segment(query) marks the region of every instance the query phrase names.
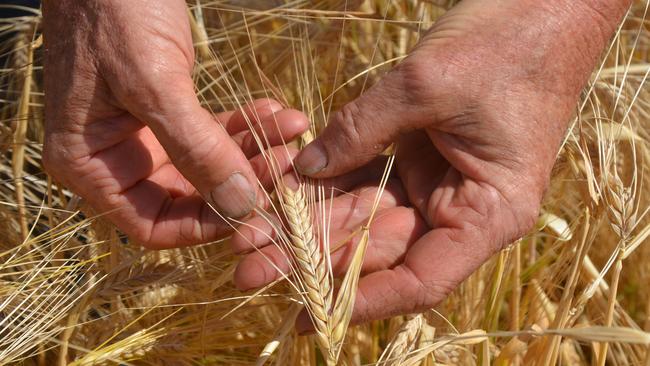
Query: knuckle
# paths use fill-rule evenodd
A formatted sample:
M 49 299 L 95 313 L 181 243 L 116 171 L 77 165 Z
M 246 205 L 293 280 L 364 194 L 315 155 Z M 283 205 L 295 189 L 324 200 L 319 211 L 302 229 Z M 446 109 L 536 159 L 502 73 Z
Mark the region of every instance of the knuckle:
M 122 225 L 119 220 L 111 220 L 117 227 L 125 230 L 130 242 L 136 243 L 146 249 L 153 250 L 161 250 L 166 248 L 169 246 L 166 240 L 163 238 L 153 235 L 153 229 L 155 225 L 150 226 L 144 225 L 139 225 L 127 228 Z
M 430 67 L 416 58 L 409 58 L 397 67 L 405 84 L 405 90 L 416 104 L 432 99 L 432 90 L 428 86 L 431 75 Z
M 190 75 L 182 72 L 173 72 L 160 67 L 153 67 L 147 70 L 134 69 L 130 77 L 121 77 L 117 80 L 118 86 L 116 90 L 122 103 L 136 111 L 146 115 L 150 115 L 162 111 L 170 111 L 170 108 L 179 115 L 185 112 L 194 100 L 189 99 L 185 96 L 194 95 L 193 87 Z M 173 84 L 177 93 L 169 93 L 169 86 Z
M 147 114 L 158 109 L 157 107 L 160 103 L 158 96 L 157 87 L 149 81 L 143 80 L 144 81 L 132 83 L 128 82 L 119 89 L 119 94 L 125 105 L 129 105 L 136 110 L 140 111 L 143 113 Z
M 457 82 L 455 73 L 449 63 L 432 63 L 428 58 L 418 57 L 414 53 L 414 57 L 410 57 L 405 60 L 397 68 L 399 76 L 404 84 L 403 88 L 406 95 L 405 101 L 416 106 L 425 105 L 432 105 L 443 98 L 441 92 L 453 87 Z M 439 65 L 445 70 L 432 69 L 432 65 Z M 448 95 L 454 95 L 449 92 Z
M 416 49 L 401 63 L 396 68 L 396 76 L 401 80 L 405 103 L 409 105 L 413 111 L 420 111 L 419 117 L 429 120 L 434 119 L 439 121 L 450 118 L 457 114 L 459 110 L 481 101 L 478 96 L 482 94 L 482 80 L 490 77 L 486 75 L 480 78 L 472 77 L 475 73 L 472 69 L 476 66 L 469 60 L 456 50 L 440 49 L 428 49 L 428 47 L 436 43 L 424 45 Z
M 440 279 L 437 279 L 435 282 L 431 281 L 422 281 L 422 288 L 419 296 L 415 297 L 418 299 L 417 306 L 414 310 L 417 311 L 421 311 L 434 306 L 454 291 L 458 284 L 457 283 Z
M 167 246 L 165 242 L 161 242 L 148 239 L 145 235 L 141 235 L 135 234 L 137 235 L 131 235 L 130 238 L 136 242 L 141 244 L 143 248 L 150 250 L 162 250 L 167 248 Z
M 385 128 L 378 123 L 371 124 L 374 120 L 368 117 L 369 110 L 376 110 L 375 106 L 378 102 L 375 98 L 371 98 L 365 95 L 358 99 L 348 103 L 341 108 L 334 116 L 333 125 L 334 129 L 329 129 L 327 139 L 336 142 L 335 146 L 340 150 L 344 151 L 347 149 L 353 150 L 357 156 L 353 157 L 348 157 L 338 153 L 339 159 L 352 160 L 367 160 L 383 151 L 385 147 L 383 143 L 391 138 Z
M 371 308 L 371 304 L 369 298 L 369 294 L 367 294 L 368 289 L 364 287 L 359 287 L 356 295 L 355 302 L 355 306 L 354 323 L 364 323 L 370 320 L 372 320 L 373 316 Z
M 202 242 L 204 233 L 202 227 L 201 223 L 196 219 L 191 217 L 187 217 L 182 219 L 180 225 L 179 234 L 176 240 L 176 246 L 181 246 L 198 243 Z
M 193 145 L 188 147 L 186 153 L 176 154 L 172 157 L 175 166 L 183 168 L 191 167 L 196 171 L 208 172 L 213 171 L 216 173 L 215 169 L 223 169 L 223 165 L 213 165 L 215 161 L 220 161 L 227 157 L 233 157 L 240 151 L 236 151 L 229 150 L 225 144 L 215 140 L 214 136 L 207 134 L 195 134 L 195 141 Z
M 360 109 L 355 100 L 344 105 L 335 115 L 334 123 L 338 130 L 337 132 L 342 139 L 349 145 L 353 145 L 357 143 L 361 140 Z

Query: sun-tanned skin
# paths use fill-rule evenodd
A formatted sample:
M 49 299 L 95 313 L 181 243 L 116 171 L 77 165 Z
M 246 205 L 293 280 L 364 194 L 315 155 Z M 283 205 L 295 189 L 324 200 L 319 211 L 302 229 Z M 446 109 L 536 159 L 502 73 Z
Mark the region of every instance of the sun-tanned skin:
M 439 20 L 404 61 L 362 96 L 342 108 L 331 120 L 324 132 L 298 155 L 294 163 L 302 173 L 319 178 L 338 177 L 372 160 L 390 143 L 397 142 L 396 165 L 397 181 L 390 184 L 387 197 L 370 234 L 371 242 L 358 292 L 353 322 L 360 322 L 423 310 L 436 304 L 494 253 L 526 233 L 533 225 L 561 141 L 585 83 L 630 3 L 626 1 L 504 0 L 500 1 L 464 0 Z M 274 246 L 267 246 L 260 252 L 253 252 L 241 261 L 235 277 L 236 284 L 243 289 L 264 285 L 279 276 L 262 254 L 284 267 Z M 363 216 L 372 197 L 367 183 L 358 201 L 343 195 L 335 199 L 332 215 L 338 238 L 343 238 L 353 227 L 342 223 L 346 215 Z M 234 241 L 236 250 L 245 251 L 246 239 L 253 238 L 255 245 L 263 247 L 267 241 L 245 229 Z M 257 219 L 251 220 L 266 233 L 270 229 Z M 332 260 L 348 261 L 350 255 L 338 254 Z M 303 317 L 299 327 L 308 327 L 307 317 Z
M 424 309 L 435 305 L 496 251 L 521 236 L 532 226 L 560 143 L 582 89 L 631 0 L 464 0 L 440 19 L 405 60 L 366 93 L 337 112 L 322 135 L 299 154 L 295 162 L 300 172 L 314 177 L 334 179 L 336 186 L 359 194 L 356 200 L 345 194 L 333 199 L 332 240 L 343 239 L 366 218 L 382 163 L 374 158 L 391 142 L 397 142 L 396 175 L 389 184 L 371 231 L 371 239 L 352 321 L 361 322 Z M 52 1 L 44 1 L 46 60 L 46 132 L 45 161 L 49 171 L 85 198 L 100 212 L 120 208 L 109 216 L 127 234 L 155 249 L 208 241 L 227 234 L 227 225 L 203 203 L 197 191 L 227 216 L 244 216 L 258 200 L 251 186 L 256 174 L 264 176 L 264 165 L 255 160 L 256 148 L 240 143 L 246 133 L 241 111 L 217 116 L 224 129 L 198 104 L 189 75 L 193 63 L 192 44 L 183 1 Z M 262 286 L 280 275 L 262 254 L 287 268 L 277 248 L 255 230 L 244 229 L 232 238 L 233 250 L 244 255 L 235 274 L 235 282 L 242 290 Z M 280 123 L 277 144 L 300 133 L 306 126 L 305 116 L 267 100 L 253 106 L 263 123 L 271 126 L 271 112 Z M 333 254 L 334 269 L 342 273 L 349 258 L 349 247 Z M 248 222 L 263 232 L 271 231 L 265 221 L 256 216 Z M 238 171 L 241 185 L 219 186 Z M 290 169 L 286 156 L 281 168 Z M 250 243 L 261 248 L 261 253 L 252 250 Z M 309 327 L 305 317 L 298 326 Z
M 247 125 L 241 111 L 223 113 L 215 116 L 201 107 L 195 94 L 191 71 L 194 65 L 194 54 L 186 3 L 182 0 L 108 0 L 47 0 L 43 2 L 46 55 L 45 66 L 45 102 L 46 134 L 43 158 L 46 168 L 51 174 L 83 197 L 100 213 L 108 212 L 113 222 L 133 239 L 147 247 L 159 249 L 208 242 L 231 232 L 230 226 L 202 200 L 200 194 L 225 217 L 241 217 L 249 213 L 265 196 L 257 191 L 256 176 L 267 176 L 266 186 L 271 185 L 264 161 L 251 138 L 247 138 Z M 247 112 L 264 126 L 280 162 L 280 169 L 288 170 L 291 161 L 280 144 L 297 136 L 308 127 L 307 118 L 299 111 L 283 109 L 276 101 L 257 100 Z

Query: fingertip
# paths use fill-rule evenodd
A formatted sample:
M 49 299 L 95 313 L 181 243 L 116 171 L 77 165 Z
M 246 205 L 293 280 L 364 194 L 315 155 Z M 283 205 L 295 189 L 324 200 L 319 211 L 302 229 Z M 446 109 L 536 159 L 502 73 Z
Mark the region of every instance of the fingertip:
M 270 190 L 274 188 L 275 178 L 292 170 L 292 162 L 294 158 L 298 153 L 298 149 L 293 146 L 274 146 L 264 153 L 251 158 L 250 163 L 259 181 L 265 189 Z M 273 164 L 268 164 L 270 160 Z
M 279 146 L 284 146 L 298 137 L 306 131 L 309 126 L 309 122 L 304 113 L 294 110 L 285 109 L 273 114 L 266 116 L 259 124 L 254 126 L 253 130 L 249 129 L 234 135 L 233 138 L 240 141 L 239 144 L 248 158 L 261 152 L 261 150 Z
M 254 288 L 258 287 L 258 283 L 263 283 L 263 279 L 259 279 L 259 266 L 250 259 L 251 254 L 243 258 L 238 264 L 233 275 L 233 282 L 236 288 L 240 291 L 247 291 Z
M 283 137 L 287 140 L 291 140 L 295 138 L 306 131 L 309 127 L 309 121 L 307 117 L 304 113 L 297 110 L 291 109 L 286 109 L 281 111 L 280 111 L 275 114 L 280 124 L 282 129 L 282 133 Z
M 248 178 L 238 171 L 229 176 L 226 180 L 219 184 L 209 192 L 209 199 L 219 213 L 225 217 L 230 218 L 240 218 L 250 214 L 257 204 L 257 191 L 254 186 L 250 183 Z
M 229 134 L 235 134 L 248 129 L 248 121 L 262 119 L 266 117 L 282 110 L 283 106 L 275 100 L 270 98 L 260 98 L 262 99 L 257 99 L 233 112 L 230 116 L 226 124 L 226 129 Z
M 241 290 L 247 290 L 261 287 L 267 285 L 280 278 L 285 274 L 290 272 L 290 263 L 288 259 L 280 248 L 274 245 L 269 245 L 247 255 L 241 259 L 235 271 L 234 278 L 235 285 Z
M 231 249 L 237 254 L 242 254 L 250 252 L 257 248 L 261 248 L 267 246 L 276 237 L 276 232 L 273 226 L 267 220 L 267 219 L 260 216 L 255 216 L 241 225 L 240 225 L 232 236 L 230 242 Z M 277 219 L 274 216 L 271 220 Z
M 321 140 L 316 139 L 304 148 L 298 155 L 294 161 L 294 164 L 297 170 L 303 175 L 312 176 L 321 172 L 327 167 L 329 159 L 327 151 Z
M 264 109 L 272 113 L 282 110 L 284 108 L 282 104 L 276 100 L 272 98 L 260 98 L 253 101 L 250 105 L 252 104 L 252 109 L 258 110 L 260 109 Z
M 255 235 L 252 228 L 245 226 L 241 225 L 237 230 L 232 236 L 229 241 L 229 245 L 233 253 L 240 255 L 248 252 L 250 248 L 254 247 Z
M 298 177 L 295 173 L 296 172 L 289 172 L 283 176 L 282 181 L 284 185 L 285 186 L 290 189 L 295 191 L 299 189 L 301 183 Z

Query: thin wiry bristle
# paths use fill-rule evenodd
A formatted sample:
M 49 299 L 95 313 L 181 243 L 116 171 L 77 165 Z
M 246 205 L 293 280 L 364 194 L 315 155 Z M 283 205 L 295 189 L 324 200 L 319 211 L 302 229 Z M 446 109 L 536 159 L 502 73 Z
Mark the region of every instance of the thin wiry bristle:
M 153 253 L 130 242 L 101 216 L 94 216 L 82 199 L 43 172 L 41 161 L 43 134 L 43 81 L 40 11 L 31 9 L 26 16 L 0 20 L 0 176 L 0 364 L 50 365 L 95 364 L 251 365 L 263 354 L 266 365 L 323 365 L 320 353 L 345 364 L 462 365 L 489 364 L 513 366 L 559 364 L 650 365 L 648 334 L 650 326 L 650 293 L 644 289 L 650 278 L 648 238 L 650 234 L 650 148 L 650 118 L 648 0 L 635 1 L 589 81 L 563 144 L 535 230 L 485 264 L 435 309 L 406 320 L 400 317 L 348 328 L 360 263 L 340 282 L 353 292 L 341 298 L 334 290 L 340 283 L 332 279 L 329 241 L 331 212 L 324 202 L 334 194 L 317 182 L 301 181 L 300 190 L 285 192 L 278 158 L 269 152 L 269 135 L 254 134 L 259 164 L 269 167 L 274 189 L 266 195 L 271 204 L 267 217 L 292 212 L 299 220 L 272 225 L 281 232 L 275 243 L 294 261 L 299 274 L 287 275 L 259 291 L 240 293 L 231 282 L 238 262 L 225 241 Z M 271 97 L 308 115 L 312 125 L 298 144 L 305 145 L 322 131 L 331 114 L 380 79 L 384 73 L 403 59 L 420 35 L 457 1 L 245 0 L 230 1 L 196 0 L 187 2 L 197 58 L 192 76 L 201 105 L 211 111 L 238 110 L 256 98 Z M 330 338 L 298 336 L 293 329 L 293 318 L 303 306 Z M 248 130 L 258 128 L 255 118 L 245 118 Z M 366 226 L 352 230 L 364 237 Z

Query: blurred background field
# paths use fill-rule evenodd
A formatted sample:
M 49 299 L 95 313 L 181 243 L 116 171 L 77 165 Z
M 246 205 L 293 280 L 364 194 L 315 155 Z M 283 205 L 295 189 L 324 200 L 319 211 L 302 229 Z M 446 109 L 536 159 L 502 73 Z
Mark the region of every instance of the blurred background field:
M 224 241 L 188 248 L 156 252 L 142 249 L 85 206 L 83 201 L 42 171 L 40 158 L 43 129 L 42 53 L 38 9 L 0 20 L 0 194 L 0 364 L 35 365 L 243 365 L 254 364 L 271 339 L 279 341 L 266 363 L 281 365 L 316 365 L 324 363 L 311 337 L 299 337 L 285 325 L 293 312 L 290 290 L 283 283 L 256 293 L 239 293 L 230 281 L 237 261 Z M 618 365 L 650 365 L 650 294 L 649 199 L 650 135 L 650 89 L 646 82 L 650 69 L 650 24 L 647 1 L 636 1 L 586 88 L 560 153 L 536 228 L 483 266 L 442 304 L 420 315 L 402 316 L 349 329 L 339 363 L 349 365 L 381 364 L 386 365 L 578 365 L 605 364 Z M 272 0 L 225 1 L 188 0 L 197 59 L 194 75 L 197 93 L 206 107 L 216 112 L 237 107 L 255 98 L 270 96 L 309 115 L 316 134 L 325 123 L 330 112 L 361 93 L 404 57 L 420 36 L 455 1 L 417 0 Z

